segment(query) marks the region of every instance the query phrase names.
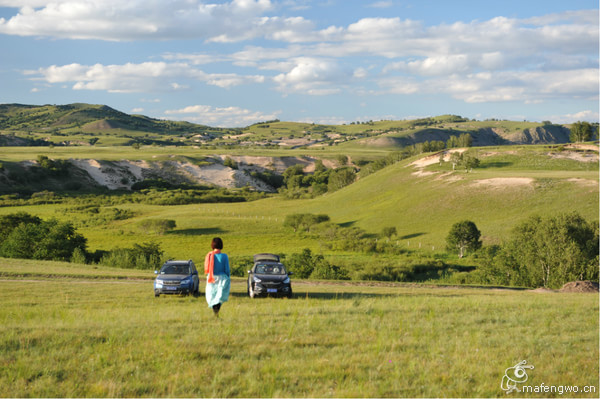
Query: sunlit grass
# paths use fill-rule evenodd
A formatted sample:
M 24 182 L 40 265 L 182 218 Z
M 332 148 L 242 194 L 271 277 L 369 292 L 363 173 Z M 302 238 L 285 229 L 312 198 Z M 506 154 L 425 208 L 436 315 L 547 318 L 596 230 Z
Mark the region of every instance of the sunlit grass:
M 498 388 L 505 369 L 524 359 L 536 367 L 530 374 L 530 384 L 595 385 L 598 377 L 598 296 L 593 294 L 542 294 L 532 292 L 429 288 L 402 286 L 380 287 L 333 285 L 311 285 L 296 281 L 294 299 L 247 299 L 243 280 L 235 280 L 231 300 L 223 306 L 220 319 L 215 318 L 202 297 L 152 296 L 152 282 L 135 282 L 39 280 L 35 281 L 0 281 L 0 382 L 3 396 L 18 397 L 110 396 L 199 397 L 406 397 L 426 396 L 459 397 L 497 397 L 505 394 Z

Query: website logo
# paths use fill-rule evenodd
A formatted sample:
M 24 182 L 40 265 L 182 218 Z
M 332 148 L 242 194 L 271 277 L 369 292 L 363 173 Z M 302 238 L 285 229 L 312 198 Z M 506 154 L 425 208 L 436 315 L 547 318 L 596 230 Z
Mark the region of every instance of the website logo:
M 534 369 L 534 365 L 527 365 L 527 361 L 523 360 L 512 367 L 507 368 L 501 382 L 501 389 L 505 391 L 507 395 L 508 394 L 514 391 L 521 392 L 517 385 L 525 383 L 528 379 L 528 377 L 526 369 Z

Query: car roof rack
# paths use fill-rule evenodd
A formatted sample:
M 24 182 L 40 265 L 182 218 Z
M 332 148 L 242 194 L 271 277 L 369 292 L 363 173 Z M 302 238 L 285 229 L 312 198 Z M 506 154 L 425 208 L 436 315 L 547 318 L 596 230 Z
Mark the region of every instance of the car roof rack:
M 268 261 L 273 262 L 280 262 L 280 258 L 279 255 L 268 253 L 262 253 L 258 254 L 254 254 L 254 262 Z

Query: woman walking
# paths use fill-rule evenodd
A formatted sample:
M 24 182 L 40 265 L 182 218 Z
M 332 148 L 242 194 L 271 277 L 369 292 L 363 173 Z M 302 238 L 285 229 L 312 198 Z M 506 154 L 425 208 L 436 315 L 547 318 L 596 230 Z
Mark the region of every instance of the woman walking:
M 223 242 L 221 238 L 216 237 L 212 241 L 211 245 L 212 249 L 205 257 L 205 273 L 207 274 L 206 299 L 209 307 L 213 309 L 215 315 L 217 317 L 222 304 L 228 300 L 230 289 L 230 271 L 229 260 L 227 254 L 220 252 L 223 248 Z

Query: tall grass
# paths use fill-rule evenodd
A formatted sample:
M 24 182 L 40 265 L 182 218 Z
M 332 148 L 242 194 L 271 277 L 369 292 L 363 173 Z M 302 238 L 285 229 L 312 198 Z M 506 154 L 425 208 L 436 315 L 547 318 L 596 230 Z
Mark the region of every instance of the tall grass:
M 153 297 L 151 282 L 27 281 L 0 281 L 0 375 L 1 397 L 118 397 L 122 396 L 183 397 L 504 397 L 499 385 L 505 370 L 524 358 L 536 368 L 529 372 L 531 384 L 598 385 L 598 296 L 593 294 L 543 294 L 530 292 L 471 289 L 440 289 L 403 286 L 377 287 L 330 285 L 309 285 L 295 281 L 295 299 L 247 299 L 244 281 L 235 280 L 230 301 L 223 306 L 220 319 L 215 318 L 202 297 Z

